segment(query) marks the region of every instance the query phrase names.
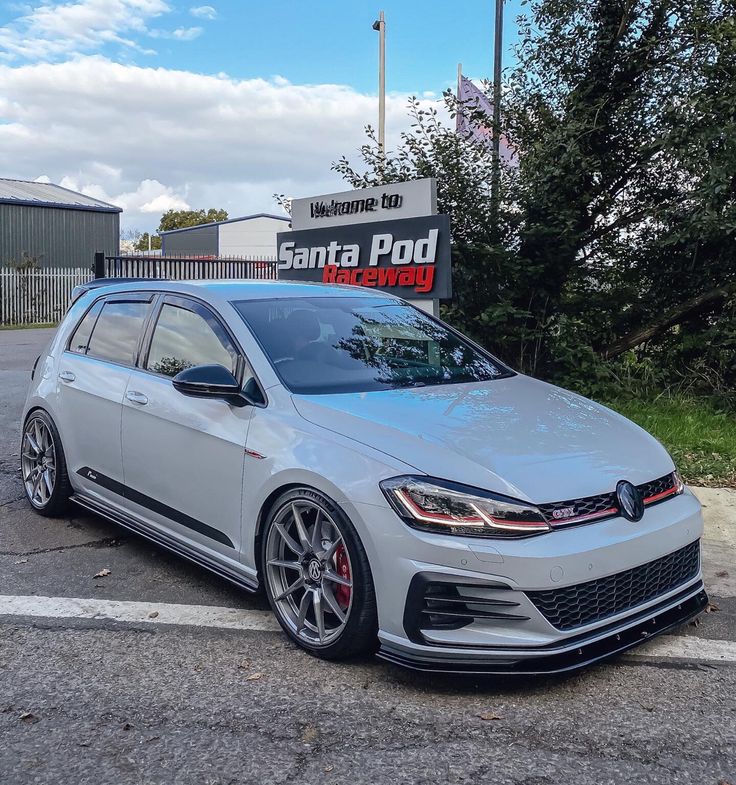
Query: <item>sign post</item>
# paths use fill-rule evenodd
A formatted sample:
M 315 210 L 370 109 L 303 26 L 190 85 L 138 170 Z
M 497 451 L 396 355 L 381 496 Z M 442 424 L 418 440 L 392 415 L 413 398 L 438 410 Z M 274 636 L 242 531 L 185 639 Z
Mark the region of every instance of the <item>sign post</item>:
M 451 297 L 450 242 L 449 218 L 436 212 L 436 180 L 425 179 L 296 200 L 292 201 L 292 231 L 277 234 L 279 278 L 363 286 L 397 294 L 436 316 L 439 310 L 439 300 Z

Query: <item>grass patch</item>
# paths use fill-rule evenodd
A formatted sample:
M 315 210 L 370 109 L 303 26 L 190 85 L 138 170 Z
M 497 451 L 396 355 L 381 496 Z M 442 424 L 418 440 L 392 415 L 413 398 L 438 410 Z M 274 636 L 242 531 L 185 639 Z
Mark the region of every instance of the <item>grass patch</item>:
M 54 328 L 58 326 L 58 323 L 34 323 L 30 324 L 6 325 L 0 324 L 0 330 L 18 330 L 25 329 L 48 328 Z
M 605 404 L 635 422 L 658 438 L 670 452 L 687 484 L 715 487 L 736 487 L 736 414 L 722 411 L 706 400 L 676 397 L 670 398 L 663 397 L 654 400 L 622 399 L 609 401 Z

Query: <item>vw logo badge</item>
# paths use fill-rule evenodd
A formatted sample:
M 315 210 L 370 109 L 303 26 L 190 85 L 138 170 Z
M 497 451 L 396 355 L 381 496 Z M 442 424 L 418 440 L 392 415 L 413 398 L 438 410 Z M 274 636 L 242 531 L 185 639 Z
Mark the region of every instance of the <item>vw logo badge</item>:
M 320 563 L 316 560 L 312 560 L 309 564 L 308 569 L 309 576 L 311 580 L 317 582 L 321 577 L 322 571 Z
M 637 522 L 642 519 L 644 512 L 644 504 L 641 494 L 631 482 L 627 481 L 619 481 L 616 487 L 616 496 L 621 514 L 630 521 Z

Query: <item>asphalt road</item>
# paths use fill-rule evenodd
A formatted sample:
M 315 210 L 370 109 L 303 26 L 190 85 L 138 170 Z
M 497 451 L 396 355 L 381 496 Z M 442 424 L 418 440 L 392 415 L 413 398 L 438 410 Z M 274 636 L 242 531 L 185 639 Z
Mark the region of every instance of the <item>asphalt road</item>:
M 686 659 L 654 647 L 650 656 L 627 656 L 562 679 L 482 679 L 420 676 L 374 660 L 345 664 L 324 663 L 297 650 L 279 633 L 160 623 L 154 618 L 128 623 L 105 618 L 48 618 L 4 613 L 0 597 L 0 785 L 35 783 L 196 784 L 257 783 L 511 783 L 533 785 L 552 783 L 659 783 L 736 784 L 736 516 L 729 518 L 730 495 L 708 496 L 709 530 L 705 545 L 705 569 L 716 610 L 679 631 L 674 643 L 691 642 Z M 245 594 L 107 522 L 79 510 L 66 520 L 47 520 L 33 514 L 22 499 L 18 468 L 18 420 L 31 366 L 49 331 L 0 331 L 0 595 L 135 601 L 256 610 L 266 609 L 263 599 Z M 111 573 L 102 579 L 92 577 L 105 567 Z

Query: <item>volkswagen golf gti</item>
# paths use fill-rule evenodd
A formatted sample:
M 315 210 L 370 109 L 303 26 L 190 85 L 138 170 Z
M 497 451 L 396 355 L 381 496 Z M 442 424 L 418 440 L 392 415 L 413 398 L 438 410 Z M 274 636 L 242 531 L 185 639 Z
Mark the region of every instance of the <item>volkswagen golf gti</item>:
M 707 603 L 700 567 L 701 513 L 699 503 L 682 482 L 668 453 L 653 437 L 619 415 L 580 396 L 516 372 L 447 325 L 397 297 L 358 288 L 274 281 L 106 281 L 82 287 L 45 353 L 37 360 L 22 419 L 22 480 L 30 504 L 42 515 L 56 516 L 74 502 L 205 567 L 248 591 L 263 589 L 285 633 L 308 652 L 331 660 L 375 652 L 391 662 L 425 670 L 477 673 L 545 673 L 573 669 L 620 652 L 694 617 Z

